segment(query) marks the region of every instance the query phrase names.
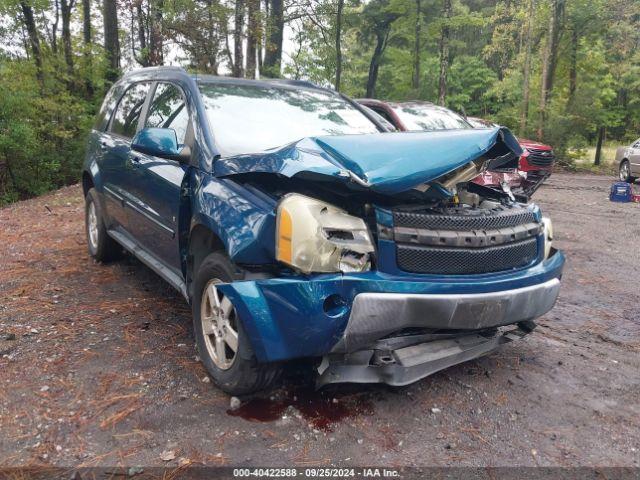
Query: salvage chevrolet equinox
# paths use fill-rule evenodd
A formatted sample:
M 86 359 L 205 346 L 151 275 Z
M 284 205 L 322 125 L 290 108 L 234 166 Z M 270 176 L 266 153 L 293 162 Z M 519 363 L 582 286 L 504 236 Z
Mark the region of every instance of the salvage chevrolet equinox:
M 89 253 L 100 263 L 126 249 L 178 290 L 192 306 L 194 334 L 200 357 L 217 386 L 230 394 L 244 394 L 266 388 L 277 378 L 286 360 L 306 358 L 315 361 L 318 386 L 339 382 L 378 382 L 403 386 L 449 366 L 480 356 L 533 331 L 535 319 L 552 309 L 559 292 L 564 256 L 552 247 L 552 225 L 536 205 L 526 204 L 506 186 L 483 186 L 470 181 L 488 169 L 513 168 L 522 152 L 514 136 L 505 128 L 381 134 L 387 129 L 373 114 L 342 95 L 306 82 L 281 80 L 259 81 L 188 74 L 180 68 L 158 67 L 126 74 L 108 93 L 89 138 L 82 179 L 86 203 L 86 230 Z

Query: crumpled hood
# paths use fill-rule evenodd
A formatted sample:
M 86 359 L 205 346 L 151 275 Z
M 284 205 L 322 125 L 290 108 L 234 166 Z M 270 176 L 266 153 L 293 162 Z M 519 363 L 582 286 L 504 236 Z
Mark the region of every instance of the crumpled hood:
M 434 181 L 446 174 L 480 157 L 497 145 L 502 146 L 502 154 L 510 151 L 518 156 L 523 153 L 517 141 L 507 128 L 497 127 L 490 129 L 447 130 L 427 132 L 406 132 L 374 134 L 309 137 L 283 147 L 257 154 L 241 155 L 217 160 L 214 165 L 215 176 L 229 176 L 247 173 L 268 172 L 290 177 L 304 173 L 312 173 L 336 177 L 346 182 L 353 181 L 381 193 L 391 194 L 403 192 L 422 184 Z

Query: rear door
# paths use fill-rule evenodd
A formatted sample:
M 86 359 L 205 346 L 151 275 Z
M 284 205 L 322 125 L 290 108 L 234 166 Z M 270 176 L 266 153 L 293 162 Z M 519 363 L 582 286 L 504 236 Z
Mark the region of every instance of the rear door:
M 132 200 L 131 190 L 133 179 L 134 167 L 130 158 L 130 150 L 131 140 L 137 131 L 146 99 L 151 83 L 147 81 L 133 84 L 127 88 L 122 96 L 110 121 L 108 130 L 101 138 L 101 146 L 103 150 L 101 170 L 107 212 L 111 219 L 110 227 L 123 230 L 128 230 L 126 210 L 126 204 Z
M 180 269 L 180 261 L 178 239 L 178 224 L 181 196 L 181 188 L 188 166 L 175 161 L 131 151 L 132 160 L 135 166 L 133 183 L 131 193 L 135 197 L 135 201 L 128 213 L 131 232 L 139 244 L 159 258 L 164 263 L 179 273 Z M 168 82 L 158 82 L 154 87 L 143 127 L 169 128 L 175 130 L 179 144 L 191 144 L 193 136 L 188 108 L 183 90 L 178 85 Z

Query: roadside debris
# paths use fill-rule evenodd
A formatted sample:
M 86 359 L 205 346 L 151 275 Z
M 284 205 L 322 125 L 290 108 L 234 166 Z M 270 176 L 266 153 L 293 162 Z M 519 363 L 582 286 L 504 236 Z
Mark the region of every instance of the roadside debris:
M 241 403 L 240 399 L 234 396 L 232 396 L 230 400 L 230 410 L 234 411 L 240 408 L 241 407 Z
M 164 450 L 160 455 L 160 459 L 166 462 L 173 461 L 176 457 L 175 451 L 171 450 Z

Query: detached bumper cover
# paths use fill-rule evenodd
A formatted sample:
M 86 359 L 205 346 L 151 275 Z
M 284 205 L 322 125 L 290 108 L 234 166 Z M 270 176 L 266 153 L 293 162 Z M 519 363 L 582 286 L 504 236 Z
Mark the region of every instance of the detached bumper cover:
M 336 352 L 352 352 L 364 347 L 371 342 L 405 328 L 419 328 L 469 330 L 478 330 L 532 320 L 545 314 L 552 308 L 559 294 L 560 280 L 555 278 L 541 284 L 510 290 L 478 294 L 406 294 L 384 293 L 361 293 L 355 297 L 350 317 L 341 339 L 331 351 Z
M 412 337 L 397 337 L 376 343 L 369 349 L 362 350 L 352 354 L 339 355 L 335 354 L 325 356 L 318 370 L 320 374 L 316 385 L 321 386 L 331 383 L 384 383 L 396 386 L 407 385 L 446 368 L 487 354 L 507 343 L 520 339 L 529 333 L 533 324 L 508 327 L 501 331 L 462 334 L 442 339 L 437 339 L 393 349 L 389 348 L 394 343 L 410 343 Z

